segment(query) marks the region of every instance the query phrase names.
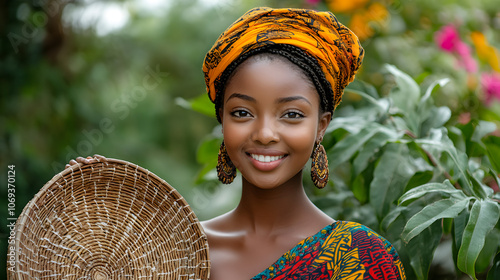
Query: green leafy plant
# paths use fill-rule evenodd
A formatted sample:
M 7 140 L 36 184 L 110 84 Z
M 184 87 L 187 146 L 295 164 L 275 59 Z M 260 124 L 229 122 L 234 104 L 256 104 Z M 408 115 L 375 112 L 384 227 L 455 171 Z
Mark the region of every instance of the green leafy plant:
M 387 64 L 386 71 L 388 94 L 381 96 L 373 86 L 359 81 L 352 82 L 345 91 L 345 101 L 336 112 L 323 140 L 323 144 L 328 153 L 331 178 L 329 187 L 324 190 L 316 190 L 308 178 L 304 180 L 310 197 L 326 213 L 337 219 L 354 220 L 374 228 L 393 243 L 397 249 L 405 266 L 408 279 L 428 279 L 431 267 L 441 265 L 433 260 L 436 250 L 444 252 L 452 262 L 451 274 L 464 273 L 474 279 L 479 276 L 494 279 L 500 275 L 499 249 L 500 239 L 500 196 L 498 192 L 499 178 L 500 139 L 491 133 L 498 129 L 495 124 L 485 121 L 473 120 L 465 124 L 449 124 L 452 113 L 447 106 L 435 106 L 433 95 L 435 89 L 448 83 L 447 79 L 437 80 L 424 90 L 415 80 L 395 67 Z M 198 177 L 198 183 L 214 180 L 213 171 L 221 134 L 213 133 L 204 140 L 198 151 L 198 159 L 204 166 Z M 203 99 L 193 99 L 192 101 L 178 100 L 178 104 L 196 111 Z
M 496 130 L 496 124 L 483 121 L 472 121 L 466 124 L 447 125 L 452 112 L 448 108 L 435 106 L 432 95 L 434 89 L 447 83 L 446 79 L 436 81 L 423 91 L 410 76 L 389 65 L 385 68 L 393 79 L 392 87 L 387 96 L 379 97 L 377 91 L 369 85 L 359 82 L 350 85 L 346 92 L 361 96 L 365 103 L 356 109 L 350 108 L 341 112 L 341 116 L 334 118 L 328 132 L 331 144 L 326 147 L 331 163 L 331 171 L 337 174 L 334 184 L 340 180 L 352 190 L 354 196 L 363 204 L 369 204 L 374 211 L 379 228 L 398 248 L 404 260 L 409 278 L 427 279 L 434 252 L 442 240 L 452 239 L 452 254 L 457 268 L 474 279 L 478 273 L 483 273 L 489 268 L 489 278 L 498 275 L 499 262 L 491 266 L 494 257 L 498 260 L 500 197 L 491 186 L 499 186 L 498 138 L 490 134 Z

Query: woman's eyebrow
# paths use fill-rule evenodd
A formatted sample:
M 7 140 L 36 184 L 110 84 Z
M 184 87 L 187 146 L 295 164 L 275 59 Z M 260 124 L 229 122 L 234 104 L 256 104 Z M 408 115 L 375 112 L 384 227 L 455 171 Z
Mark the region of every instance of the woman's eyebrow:
M 298 100 L 302 100 L 308 103 L 308 104 L 312 105 L 309 101 L 309 100 L 302 96 L 289 96 L 291 97 L 286 97 L 280 98 L 275 102 L 278 103 L 285 103 L 294 101 Z
M 239 98 L 248 101 L 256 103 L 256 99 L 250 96 L 244 94 L 238 93 L 234 93 L 230 95 L 226 101 L 226 104 L 230 99 L 235 98 Z

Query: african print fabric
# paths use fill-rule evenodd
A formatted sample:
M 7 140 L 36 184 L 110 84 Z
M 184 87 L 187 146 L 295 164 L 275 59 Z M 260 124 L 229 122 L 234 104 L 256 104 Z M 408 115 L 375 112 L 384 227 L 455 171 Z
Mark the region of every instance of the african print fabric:
M 203 68 L 208 95 L 213 103 L 217 97 L 216 87 L 225 69 L 237 58 L 252 50 L 270 45 L 281 44 L 291 45 L 299 48 L 309 55 L 316 59 L 332 88 L 334 108 L 340 103 L 344 88 L 352 81 L 362 62 L 364 52 L 356 35 L 338 21 L 331 12 L 321 12 L 305 9 L 273 9 L 265 7 L 260 7 L 250 10 L 232 24 L 227 30 L 223 32 L 205 57 Z
M 388 241 L 370 229 L 358 223 L 338 221 L 326 227 L 316 234 L 305 239 L 285 254 L 266 270 L 255 276 L 251 280 L 264 279 L 337 279 L 341 280 L 368 279 L 406 279 L 403 266 L 396 251 Z

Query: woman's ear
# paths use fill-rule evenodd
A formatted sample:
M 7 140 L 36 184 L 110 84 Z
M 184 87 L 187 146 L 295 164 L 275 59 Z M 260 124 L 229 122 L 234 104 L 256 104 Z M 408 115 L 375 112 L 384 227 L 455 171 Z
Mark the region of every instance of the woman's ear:
M 318 139 L 322 140 L 327 128 L 328 128 L 329 124 L 331 120 L 332 113 L 330 112 L 326 112 L 321 115 L 320 116 L 318 125 L 317 138 Z

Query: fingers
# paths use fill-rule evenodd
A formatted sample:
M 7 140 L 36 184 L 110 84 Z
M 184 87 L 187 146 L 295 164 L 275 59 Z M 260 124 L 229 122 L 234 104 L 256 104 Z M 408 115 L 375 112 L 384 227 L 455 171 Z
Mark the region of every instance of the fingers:
M 76 160 L 76 162 L 85 164 L 89 164 L 91 159 L 93 158 L 89 157 L 85 158 L 81 157 L 77 157 Z M 70 163 L 71 165 L 71 160 Z
M 103 156 L 98 154 L 94 154 L 94 158 L 99 162 L 102 162 L 107 161 L 107 158 Z
M 66 164 L 65 168 L 68 168 L 78 163 L 78 162 L 73 159 L 71 159 L 68 164 Z
M 83 157 L 78 157 L 75 159 L 71 159 L 68 164 L 65 165 L 65 168 L 68 168 L 72 166 L 80 163 L 83 164 L 88 164 L 96 162 L 103 162 L 107 161 L 107 158 L 101 155 L 95 154 L 94 157 L 89 156 L 85 158 Z

